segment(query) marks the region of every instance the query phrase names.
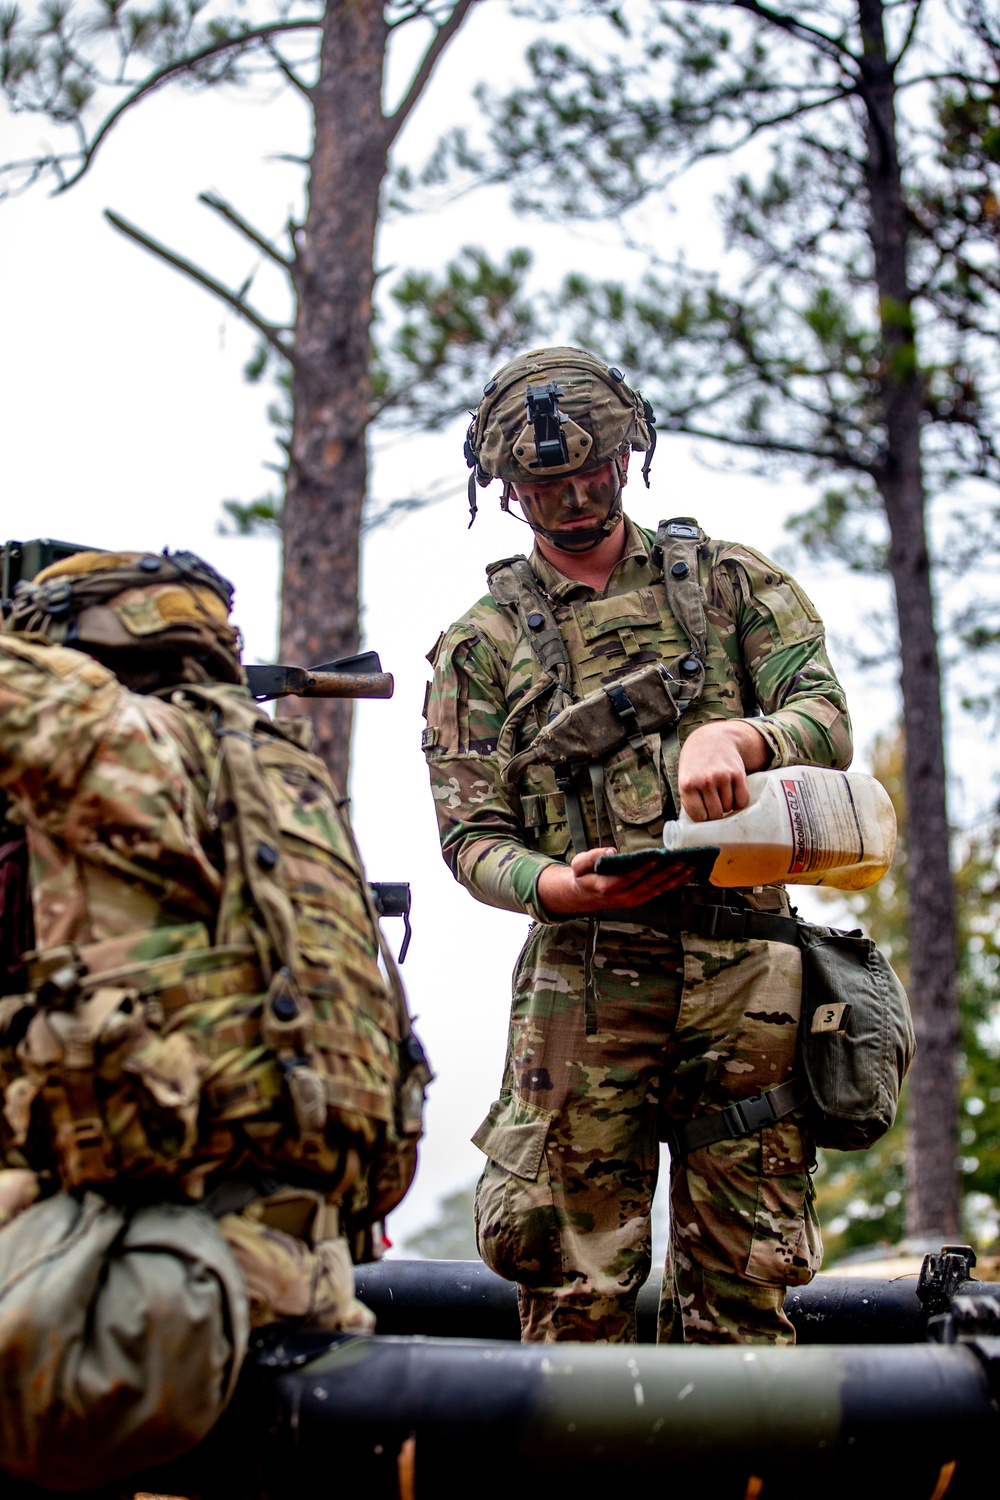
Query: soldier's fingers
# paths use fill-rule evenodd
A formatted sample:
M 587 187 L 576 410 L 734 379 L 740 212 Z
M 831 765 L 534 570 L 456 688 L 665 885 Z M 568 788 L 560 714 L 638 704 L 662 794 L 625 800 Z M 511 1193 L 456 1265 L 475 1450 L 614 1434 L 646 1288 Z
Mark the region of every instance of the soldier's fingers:
M 712 786 L 701 789 L 701 799 L 705 812 L 705 818 L 711 822 L 722 817 L 727 809 L 724 805 L 718 788 Z
M 574 875 L 580 878 L 592 873 L 599 858 L 606 855 L 612 855 L 618 852 L 614 847 L 603 847 L 583 851 L 575 855 L 570 866 Z

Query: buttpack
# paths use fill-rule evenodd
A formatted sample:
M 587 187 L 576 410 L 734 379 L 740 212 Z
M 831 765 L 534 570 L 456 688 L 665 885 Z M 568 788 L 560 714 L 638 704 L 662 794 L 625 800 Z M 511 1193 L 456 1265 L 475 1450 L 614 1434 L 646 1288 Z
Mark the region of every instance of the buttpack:
M 113 1484 L 133 1472 L 168 1461 L 192 1449 L 210 1430 L 233 1395 L 249 1337 L 246 1291 L 234 1256 L 208 1214 L 189 1206 L 159 1203 L 128 1212 L 92 1192 L 78 1198 L 63 1192 L 36 1204 L 0 1228 L 0 1470 L 53 1490 L 80 1490 Z
M 813 1134 L 818 1146 L 841 1150 L 867 1149 L 883 1136 L 895 1121 L 901 1087 L 916 1047 L 908 998 L 901 982 L 876 944 L 858 931 L 846 932 L 799 922 L 799 942 L 802 958 L 803 997 L 799 1031 L 799 1066 L 808 1086 Z
M 802 959 L 802 994 L 795 1075 L 781 1085 L 688 1122 L 670 1122 L 664 1130 L 672 1151 L 683 1154 L 727 1138 L 739 1138 L 804 1107 L 816 1145 L 829 1149 L 858 1151 L 872 1146 L 894 1123 L 903 1080 L 914 1055 L 915 1039 L 907 994 L 881 950 L 859 931 L 844 931 L 810 924 L 791 917 L 719 904 L 694 904 L 683 896 L 663 905 L 671 909 L 675 929 L 728 943 L 761 940 L 798 946 Z

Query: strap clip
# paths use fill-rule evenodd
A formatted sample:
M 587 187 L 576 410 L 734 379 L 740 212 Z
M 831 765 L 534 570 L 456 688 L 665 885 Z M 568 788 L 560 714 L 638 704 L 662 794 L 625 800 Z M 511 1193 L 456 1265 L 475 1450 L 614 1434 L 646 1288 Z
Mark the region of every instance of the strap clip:
M 605 688 L 605 692 L 617 714 L 626 733 L 630 747 L 637 751 L 642 749 L 645 743 L 645 739 L 640 727 L 635 707 L 622 686 L 614 685 Z
M 763 1092 L 756 1096 L 736 1102 L 722 1112 L 733 1138 L 752 1133 L 781 1117 L 775 1111 L 768 1092 Z
M 739 942 L 745 940 L 747 912 L 740 909 L 720 904 L 712 904 L 703 906 L 698 922 L 701 936 Z

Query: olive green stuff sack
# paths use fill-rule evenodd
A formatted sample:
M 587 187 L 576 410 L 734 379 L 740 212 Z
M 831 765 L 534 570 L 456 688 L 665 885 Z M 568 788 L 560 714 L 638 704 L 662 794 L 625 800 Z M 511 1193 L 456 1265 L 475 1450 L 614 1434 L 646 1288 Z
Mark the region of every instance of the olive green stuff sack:
M 809 1086 L 812 1131 L 817 1145 L 829 1149 L 854 1150 L 867 1149 L 889 1130 L 895 1119 L 901 1086 L 914 1054 L 915 1039 L 907 994 L 894 971 L 872 940 L 856 933 L 799 923 L 799 942 L 802 958 L 803 1003 L 799 1034 L 800 1067 Z
M 209 1215 L 188 1206 L 165 1204 L 143 1207 L 128 1215 L 93 1192 L 79 1198 L 63 1193 L 31 1206 L 0 1229 L 0 1470 L 49 1489 L 72 1491 L 110 1485 L 134 1472 L 169 1461 L 192 1449 L 214 1425 L 233 1393 L 249 1337 L 246 1291 L 234 1257 Z

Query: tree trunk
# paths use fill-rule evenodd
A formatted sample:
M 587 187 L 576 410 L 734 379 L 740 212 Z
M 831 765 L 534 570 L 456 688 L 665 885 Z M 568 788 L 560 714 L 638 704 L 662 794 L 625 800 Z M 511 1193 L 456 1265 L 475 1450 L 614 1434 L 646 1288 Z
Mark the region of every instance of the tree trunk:
M 380 191 L 387 160 L 387 129 L 382 110 L 383 67 L 388 35 L 382 0 L 329 0 L 324 26 L 319 77 L 313 93 L 315 131 L 306 222 L 293 273 L 297 302 L 293 391 L 294 413 L 283 524 L 284 556 L 281 608 L 281 660 L 311 666 L 356 651 L 359 643 L 359 535 L 367 478 L 366 428 L 370 405 L 370 347 L 375 243 Z M 347 788 L 352 717 L 351 701 L 322 701 L 311 704 L 317 748 L 340 787 Z
M 881 392 L 887 457 L 878 481 L 890 528 L 890 567 L 895 590 L 901 653 L 901 683 L 906 745 L 906 788 L 909 812 L 908 855 L 911 997 L 918 1048 L 910 1084 L 907 1161 L 907 1231 L 910 1235 L 954 1237 L 958 1233 L 957 1118 L 958 1023 L 954 889 L 950 870 L 940 672 L 925 521 L 925 495 L 920 447 L 922 399 L 908 276 L 908 223 L 897 151 L 894 79 L 884 32 L 884 0 L 859 0 L 858 11 L 864 50 L 862 66 L 867 114 L 867 187 L 882 336 Z

